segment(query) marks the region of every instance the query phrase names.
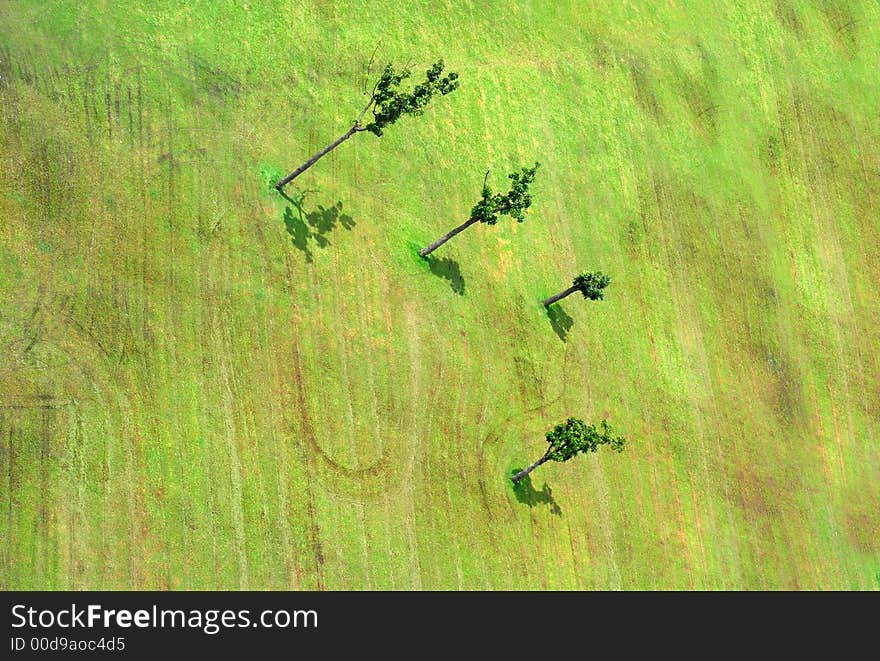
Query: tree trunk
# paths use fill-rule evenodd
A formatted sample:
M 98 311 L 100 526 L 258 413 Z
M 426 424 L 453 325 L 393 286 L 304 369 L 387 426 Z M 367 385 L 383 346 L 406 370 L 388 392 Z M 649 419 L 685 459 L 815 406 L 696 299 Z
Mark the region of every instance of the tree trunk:
M 313 165 L 325 155 L 334 149 L 361 129 L 358 123 L 355 123 L 349 130 L 335 141 L 317 153 L 293 172 L 276 183 L 275 188 L 280 191 L 287 184 Z
M 531 465 L 518 473 L 511 478 L 514 484 L 518 483 L 522 479 L 535 469 L 550 459 L 550 452 L 549 448 L 546 454 L 536 462 Z
M 422 258 L 426 256 L 448 241 L 456 235 L 478 221 L 478 219 L 471 219 L 454 229 L 433 243 L 419 251 L 419 254 Z
M 543 301 L 543 306 L 548 307 L 552 304 L 562 299 L 579 290 L 578 286 L 572 286 L 564 291 Z

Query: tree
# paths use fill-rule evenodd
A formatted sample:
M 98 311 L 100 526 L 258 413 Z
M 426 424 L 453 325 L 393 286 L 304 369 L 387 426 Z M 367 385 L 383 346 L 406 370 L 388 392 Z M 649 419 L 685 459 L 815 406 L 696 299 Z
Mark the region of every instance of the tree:
M 596 300 L 602 300 L 604 297 L 604 288 L 608 286 L 611 281 L 610 277 L 600 272 L 586 272 L 576 277 L 573 281 L 573 285 L 562 292 L 543 301 L 543 305 L 547 307 L 573 293 L 580 291 L 583 295 L 585 299 Z
M 453 71 L 443 77 L 444 63 L 442 59 L 434 63 L 426 72 L 425 81 L 415 85 L 411 91 L 404 91 L 399 89 L 402 82 L 411 76 L 411 70 L 407 67 L 397 71 L 391 63 L 387 65 L 375 85 L 366 104 L 348 131 L 332 143 L 317 153 L 298 168 L 275 184 L 275 188 L 280 191 L 287 184 L 313 165 L 325 155 L 359 132 L 368 131 L 381 138 L 385 128 L 393 124 L 404 115 L 421 115 L 435 94 L 446 95 L 459 87 L 458 74 Z M 366 113 L 372 110 L 373 120 L 364 124 Z
M 532 168 L 524 167 L 519 171 L 507 176 L 512 182 L 511 189 L 506 193 L 493 193 L 488 184 L 488 170 L 484 179 L 481 200 L 472 208 L 469 220 L 454 229 L 433 243 L 419 251 L 420 256 L 425 257 L 459 233 L 477 222 L 483 222 L 489 225 L 496 224 L 500 215 L 508 215 L 523 223 L 526 210 L 531 206 L 532 198 L 529 192 L 529 186 L 534 180 L 539 163 L 537 161 Z
M 588 425 L 583 421 L 577 418 L 570 417 L 563 423 L 557 424 L 546 436 L 549 447 L 543 456 L 535 463 L 511 477 L 514 485 L 539 466 L 550 460 L 561 462 L 568 461 L 580 453 L 596 452 L 601 445 L 610 445 L 615 451 L 620 452 L 624 449 L 627 440 L 621 436 L 614 435 L 606 420 L 602 420 L 598 426 L 592 424 Z

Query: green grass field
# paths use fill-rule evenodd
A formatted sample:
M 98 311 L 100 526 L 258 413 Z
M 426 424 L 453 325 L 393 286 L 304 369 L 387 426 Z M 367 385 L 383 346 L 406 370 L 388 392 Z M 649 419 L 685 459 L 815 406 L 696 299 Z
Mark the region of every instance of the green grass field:
M 876 2 L 749 0 L 741 3 L 445 2 L 1 2 L 0 28 L 0 587 L 7 589 L 880 589 L 880 5 Z M 460 90 L 432 102 L 423 118 L 404 118 L 381 138 L 358 134 L 293 183 L 305 199 L 298 209 L 268 189 L 272 177 L 292 169 L 348 128 L 362 105 L 365 64 L 380 39 L 379 63 L 412 61 L 418 76 L 438 56 L 462 76 Z M 507 171 L 541 161 L 527 222 L 472 227 L 437 251 L 432 269 L 414 251 L 466 219 L 490 164 L 492 186 L 503 188 Z M 569 415 L 610 422 L 631 440 L 627 449 L 543 465 L 517 493 L 506 477 L 542 455 L 546 430 Z M 552 321 L 539 303 L 583 270 L 603 270 L 614 278 L 602 303 L 568 297 Z

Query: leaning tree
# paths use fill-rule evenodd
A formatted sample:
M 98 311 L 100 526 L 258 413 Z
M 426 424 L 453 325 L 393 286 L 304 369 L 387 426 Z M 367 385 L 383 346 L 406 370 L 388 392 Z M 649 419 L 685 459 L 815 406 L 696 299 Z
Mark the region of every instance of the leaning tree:
M 596 300 L 602 300 L 604 296 L 603 289 L 611 283 L 610 277 L 600 272 L 586 272 L 576 277 L 573 281 L 572 286 L 562 292 L 543 301 L 543 305 L 549 308 L 550 305 L 576 292 L 581 292 L 585 299 Z
M 359 132 L 368 131 L 378 137 L 382 136 L 384 129 L 405 115 L 421 115 L 435 94 L 446 95 L 459 87 L 458 74 L 453 72 L 443 76 L 444 64 L 442 59 L 434 63 L 426 72 L 426 80 L 416 85 L 410 91 L 400 90 L 400 84 L 413 73 L 408 67 L 396 71 L 392 64 L 388 64 L 375 84 L 368 101 L 350 128 L 340 137 L 317 153 L 291 173 L 276 183 L 275 188 L 280 191 L 287 184 L 313 165 L 325 155 Z M 372 121 L 364 123 L 368 111 L 372 111 Z
M 622 452 L 627 440 L 621 436 L 614 435 L 606 420 L 602 420 L 598 426 L 592 424 L 588 425 L 583 421 L 577 418 L 570 417 L 563 423 L 557 424 L 546 436 L 549 447 L 543 456 L 536 462 L 527 468 L 519 472 L 511 478 L 515 485 L 518 482 L 539 466 L 550 460 L 561 462 L 568 461 L 580 453 L 596 452 L 601 445 L 610 445 L 615 451 Z
M 525 213 L 532 203 L 532 198 L 529 192 L 529 186 L 534 180 L 539 163 L 537 161 L 533 167 L 523 167 L 520 171 L 507 175 L 512 182 L 511 189 L 506 193 L 493 193 L 488 184 L 489 170 L 484 179 L 481 200 L 474 206 L 468 220 L 431 244 L 418 252 L 420 256 L 425 257 L 455 236 L 477 222 L 483 222 L 489 225 L 496 224 L 500 215 L 509 215 L 519 222 L 524 222 Z

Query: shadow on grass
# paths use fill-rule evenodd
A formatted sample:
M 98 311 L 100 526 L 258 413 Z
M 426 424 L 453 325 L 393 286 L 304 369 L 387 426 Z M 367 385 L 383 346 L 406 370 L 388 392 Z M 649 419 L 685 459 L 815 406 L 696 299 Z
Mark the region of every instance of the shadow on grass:
M 448 280 L 453 291 L 459 295 L 464 295 L 465 291 L 465 282 L 459 264 L 447 256 L 441 259 L 429 255 L 423 259 L 428 263 L 431 273 L 441 278 Z
M 563 342 L 567 342 L 567 335 L 574 323 L 573 319 L 557 304 L 552 304 L 546 311 L 547 316 L 554 331 Z
M 553 515 L 560 516 L 562 511 L 558 504 L 552 496 L 552 490 L 546 483 L 541 491 L 536 491 L 531 481 L 530 475 L 527 475 L 517 483 L 513 485 L 513 492 L 518 502 L 526 504 L 530 507 L 534 507 L 537 505 L 549 505 L 550 511 Z M 511 470 L 510 477 L 521 471 L 521 468 L 515 468 Z
M 320 248 L 325 248 L 331 244 L 326 235 L 332 233 L 338 225 L 350 231 L 356 224 L 352 217 L 342 212 L 343 206 L 341 200 L 328 208 L 320 205 L 308 212 L 304 206 L 306 191 L 293 198 L 282 190 L 279 193 L 288 203 L 283 212 L 283 219 L 287 233 L 291 236 L 293 245 L 304 254 L 307 262 L 313 262 L 313 254 L 311 248 L 311 243 Z

